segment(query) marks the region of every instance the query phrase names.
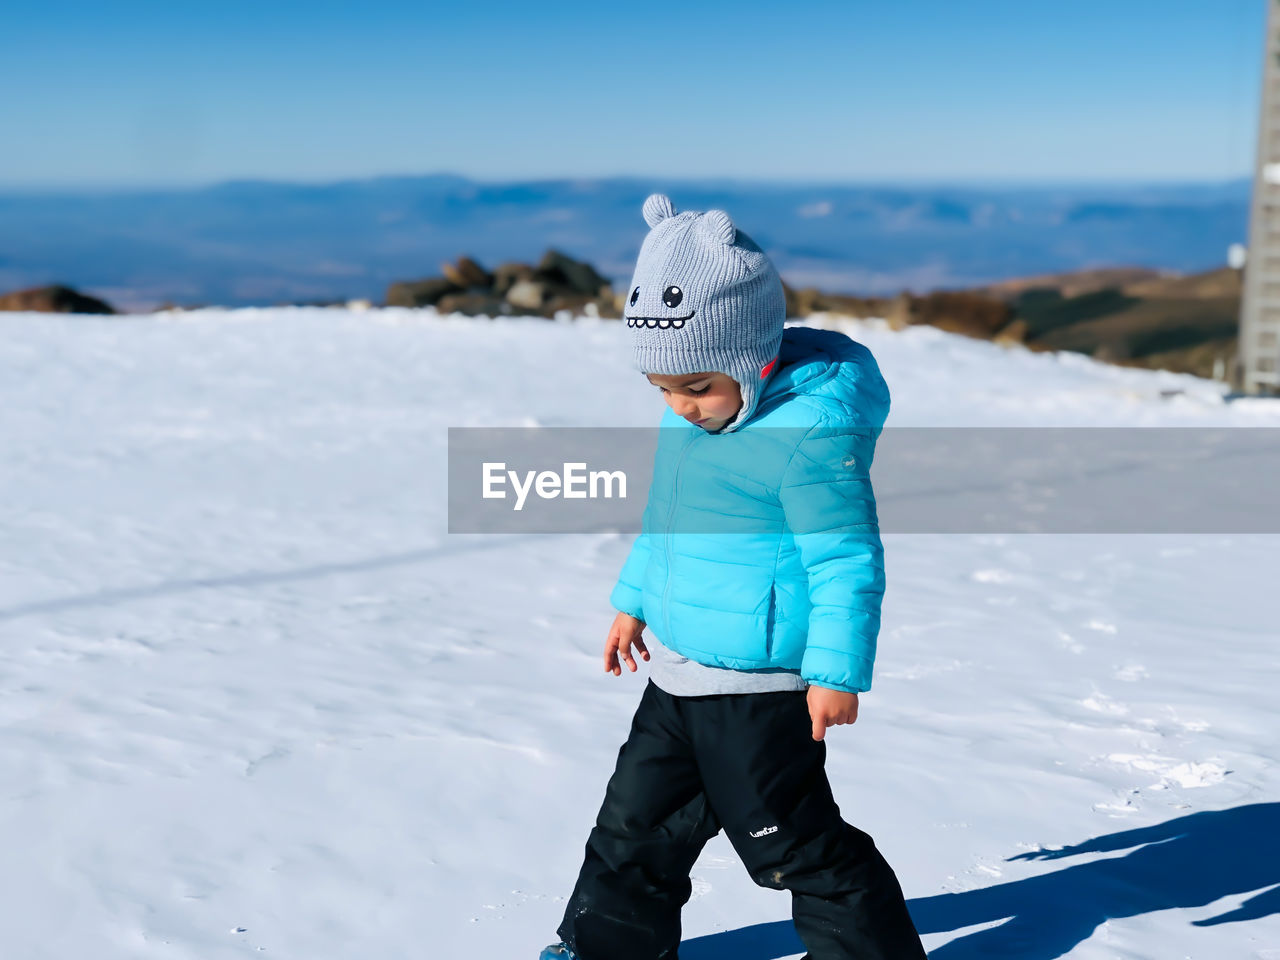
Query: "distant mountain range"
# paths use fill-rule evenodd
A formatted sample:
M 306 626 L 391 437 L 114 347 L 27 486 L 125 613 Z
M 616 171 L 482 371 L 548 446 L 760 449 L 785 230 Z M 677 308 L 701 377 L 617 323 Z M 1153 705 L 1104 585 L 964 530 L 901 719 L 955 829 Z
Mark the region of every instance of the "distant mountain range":
M 639 210 L 649 192 L 667 192 L 678 209 L 722 208 L 769 253 L 790 285 L 866 295 L 980 286 L 1019 276 L 1115 266 L 1201 271 L 1223 264 L 1230 243 L 1245 242 L 1250 184 L 1243 180 L 1216 184 L 1030 187 L 832 185 L 616 178 L 492 183 L 451 175 L 427 175 L 306 185 L 250 181 L 179 190 L 60 193 L 0 193 L 0 291 L 61 281 L 128 309 L 149 309 L 162 303 L 246 305 L 365 298 L 381 302 L 390 283 L 438 273 L 440 263 L 466 253 L 490 267 L 507 260 L 534 260 L 549 246 L 589 261 L 623 287 L 646 229 Z

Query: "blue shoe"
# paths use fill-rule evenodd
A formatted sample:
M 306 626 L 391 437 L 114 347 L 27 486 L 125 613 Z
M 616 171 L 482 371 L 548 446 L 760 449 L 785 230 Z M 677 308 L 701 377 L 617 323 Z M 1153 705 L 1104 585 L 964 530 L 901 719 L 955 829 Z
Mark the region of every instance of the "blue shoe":
M 567 945 L 562 942 L 556 945 L 552 945 L 545 948 L 540 955 L 539 960 L 579 960 Z

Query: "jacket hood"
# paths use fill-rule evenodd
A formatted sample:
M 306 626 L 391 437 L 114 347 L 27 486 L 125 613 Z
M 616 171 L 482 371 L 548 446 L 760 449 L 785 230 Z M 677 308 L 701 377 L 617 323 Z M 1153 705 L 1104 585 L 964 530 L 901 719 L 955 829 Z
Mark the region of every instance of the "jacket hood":
M 878 433 L 886 421 L 890 406 L 889 390 L 876 361 L 868 348 L 841 332 L 802 326 L 791 326 L 784 329 L 776 367 L 765 385 L 757 406 L 757 416 L 789 397 L 811 397 L 824 406 L 838 406 L 843 417 L 872 426 Z

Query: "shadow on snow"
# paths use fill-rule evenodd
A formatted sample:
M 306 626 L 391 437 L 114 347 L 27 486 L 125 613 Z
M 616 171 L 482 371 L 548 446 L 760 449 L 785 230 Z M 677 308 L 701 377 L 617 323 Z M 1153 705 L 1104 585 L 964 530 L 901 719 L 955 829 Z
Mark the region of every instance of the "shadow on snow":
M 1126 855 L 1082 863 L 1039 876 L 968 891 L 915 899 L 908 904 L 920 934 L 945 932 L 1002 920 L 999 925 L 960 937 L 932 951 L 930 960 L 972 960 L 994 956 L 1039 960 L 1055 960 L 1089 937 L 1102 922 L 1166 909 L 1202 907 L 1228 895 L 1253 894 L 1236 908 L 1214 917 L 1192 922 L 1199 927 L 1254 920 L 1280 912 L 1280 803 L 1264 803 L 1189 815 L 1158 825 L 1101 836 L 1068 848 L 1021 854 L 1009 860 L 1057 860 L 1075 856 L 1133 850 Z M 805 951 L 789 921 L 760 924 L 686 941 L 681 947 L 680 960 L 775 960 Z

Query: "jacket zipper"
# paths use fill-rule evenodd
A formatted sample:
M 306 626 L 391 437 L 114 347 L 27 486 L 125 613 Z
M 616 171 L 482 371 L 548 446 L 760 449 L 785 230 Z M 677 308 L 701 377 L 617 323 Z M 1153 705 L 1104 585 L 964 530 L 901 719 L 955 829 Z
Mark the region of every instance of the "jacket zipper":
M 681 451 L 673 473 L 672 494 L 666 526 L 665 542 L 667 559 L 667 569 L 663 597 L 663 611 L 665 634 L 661 639 L 670 645 L 671 639 L 671 623 L 669 599 L 672 582 L 673 551 L 671 543 L 672 533 L 671 527 L 676 510 L 679 488 L 678 481 L 680 469 L 687 453 L 697 438 L 698 433 L 691 433 Z M 701 427 L 693 427 L 695 431 L 700 431 Z

